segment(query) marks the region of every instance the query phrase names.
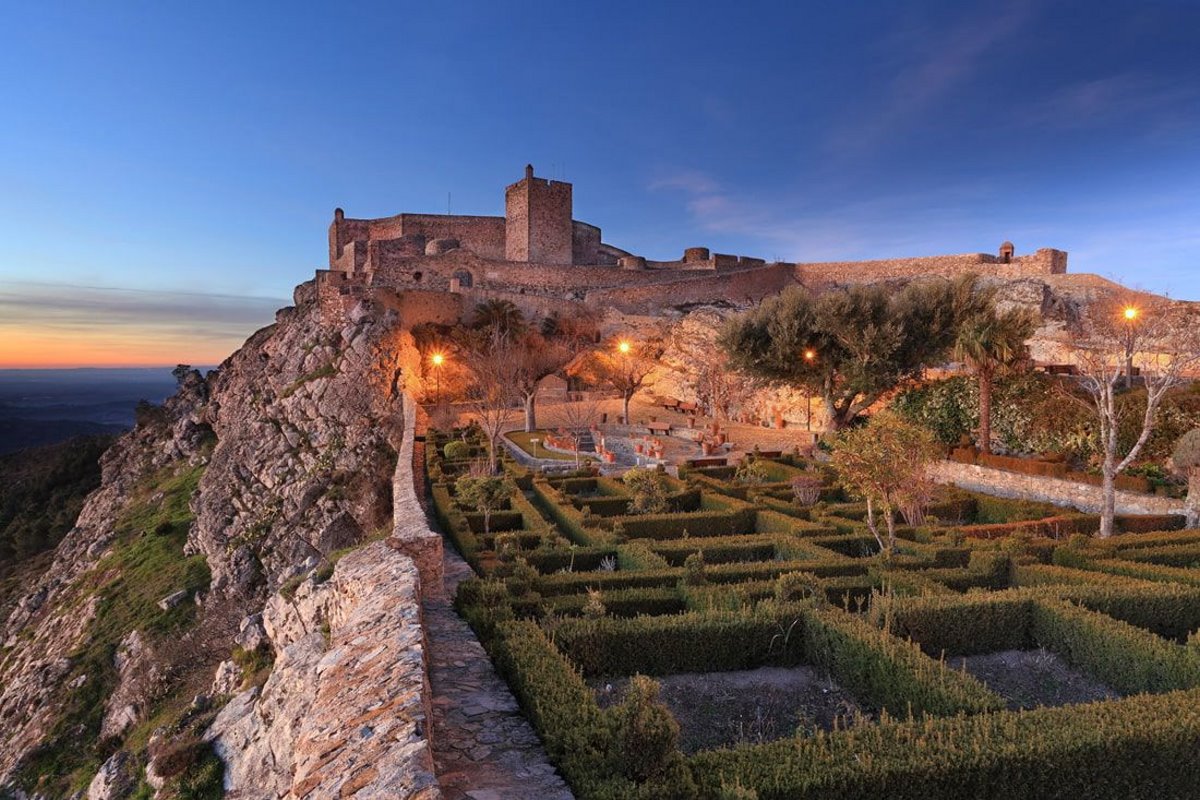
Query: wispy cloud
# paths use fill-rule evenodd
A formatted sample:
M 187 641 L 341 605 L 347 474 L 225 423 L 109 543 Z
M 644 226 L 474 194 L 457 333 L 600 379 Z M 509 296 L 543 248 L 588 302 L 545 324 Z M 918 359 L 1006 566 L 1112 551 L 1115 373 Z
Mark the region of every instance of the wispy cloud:
M 949 26 L 919 24 L 897 32 L 880 47 L 880 61 L 895 59 L 899 65 L 893 77 L 886 84 L 883 95 L 859 106 L 852 118 L 834 128 L 828 144 L 832 151 L 854 156 L 872 149 L 887 138 L 904 132 L 956 90 L 969 83 L 981 63 L 1005 41 L 1019 32 L 1033 14 L 1032 0 L 1016 0 L 1006 4 L 999 14 L 976 12 L 967 18 Z
M 1134 119 L 1145 128 L 1145 123 L 1163 117 L 1167 120 L 1183 116 L 1197 118 L 1196 106 L 1200 98 L 1200 87 L 1135 72 L 1126 72 L 1066 85 L 1012 117 L 1013 123 L 1025 127 L 1055 126 L 1062 128 L 1081 128 L 1108 123 L 1116 119 Z
M 170 363 L 181 360 L 209 364 L 224 358 L 256 329 L 272 321 L 274 311 L 285 302 L 273 298 L 15 281 L 0 283 L 0 365 L 60 365 Z
M 702 230 L 756 242 L 761 251 L 747 253 L 791 260 L 839 260 L 868 257 L 890 257 L 923 254 L 930 236 L 952 236 L 962 221 L 962 206 L 982 191 L 976 182 L 966 182 L 959 186 L 939 186 L 920 191 L 907 191 L 835 201 L 827 195 L 748 197 L 728 189 L 712 177 L 698 170 L 684 170 L 652 182 L 651 188 L 672 189 L 684 194 L 684 206 L 695 225 Z

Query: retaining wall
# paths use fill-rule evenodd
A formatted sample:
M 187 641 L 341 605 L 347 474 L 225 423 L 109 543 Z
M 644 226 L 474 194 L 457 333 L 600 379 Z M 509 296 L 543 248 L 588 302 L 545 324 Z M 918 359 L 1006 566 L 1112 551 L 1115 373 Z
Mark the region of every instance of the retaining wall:
M 986 493 L 1008 498 L 1033 500 L 1071 507 L 1087 512 L 1100 512 L 1103 500 L 1101 487 L 1062 479 L 1028 475 L 945 460 L 935 465 L 932 470 L 933 479 L 941 483 L 951 483 L 964 489 Z M 1125 491 L 1116 491 L 1116 511 L 1120 514 L 1185 514 L 1183 500 Z

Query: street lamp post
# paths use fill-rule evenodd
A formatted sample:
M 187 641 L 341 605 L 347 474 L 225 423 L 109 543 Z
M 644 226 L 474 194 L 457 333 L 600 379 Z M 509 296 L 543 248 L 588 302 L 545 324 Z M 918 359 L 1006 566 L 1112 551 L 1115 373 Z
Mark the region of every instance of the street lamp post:
M 439 352 L 431 355 L 431 361 L 434 367 L 435 383 L 435 403 L 440 403 L 440 376 L 441 368 L 445 360 L 445 356 Z
M 811 431 L 811 399 L 812 401 L 811 388 L 806 393 L 806 431 Z M 806 363 L 810 365 L 815 361 L 816 353 L 814 349 L 806 349 L 803 354 Z
M 1139 312 L 1135 306 L 1127 306 L 1123 312 L 1126 327 L 1125 332 L 1125 377 L 1124 381 L 1126 390 L 1132 389 L 1132 362 L 1134 346 L 1135 327 Z
M 622 358 L 622 378 L 623 424 L 627 425 L 631 424 L 629 411 L 630 389 L 633 379 L 629 359 L 629 355 L 632 348 L 631 344 L 626 340 L 620 340 L 617 346 L 617 349 Z

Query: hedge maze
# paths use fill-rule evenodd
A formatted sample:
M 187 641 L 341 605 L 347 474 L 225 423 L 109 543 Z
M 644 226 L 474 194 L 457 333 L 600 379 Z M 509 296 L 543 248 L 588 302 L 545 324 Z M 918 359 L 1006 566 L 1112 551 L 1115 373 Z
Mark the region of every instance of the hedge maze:
M 456 600 L 520 702 L 557 766 L 579 798 L 758 798 L 1174 798 L 1195 797 L 1200 776 L 1200 531 L 1183 531 L 1177 517 L 1119 517 L 1117 537 L 1096 540 L 1097 516 L 943 488 L 921 526 L 900 526 L 901 546 L 885 561 L 863 522 L 866 508 L 848 498 L 819 467 L 788 456 L 766 460 L 748 483 L 728 468 L 695 469 L 667 482 L 668 512 L 629 515 L 630 495 L 621 480 L 587 473 L 548 477 L 504 464 L 512 489 L 507 509 L 493 513 L 486 535 L 479 515 L 455 500 L 454 478 L 469 469 L 470 456 L 452 460 L 442 454 L 449 435 L 430 432 L 427 454 L 433 505 L 444 532 L 480 576 L 461 584 Z M 711 676 L 768 667 L 810 671 L 855 700 L 858 712 L 827 726 L 800 725 L 776 738 L 684 753 L 676 719 L 642 676 Z M 972 673 L 972 663 L 1010 653 L 1034 654 L 1061 674 L 1103 689 L 1104 701 L 1058 701 L 1049 689 L 1034 702 L 1005 695 L 1002 680 L 993 687 Z M 815 503 L 798 503 L 792 488 L 795 478 L 823 481 Z M 602 693 L 614 684 L 629 685 L 624 700 L 602 703 Z

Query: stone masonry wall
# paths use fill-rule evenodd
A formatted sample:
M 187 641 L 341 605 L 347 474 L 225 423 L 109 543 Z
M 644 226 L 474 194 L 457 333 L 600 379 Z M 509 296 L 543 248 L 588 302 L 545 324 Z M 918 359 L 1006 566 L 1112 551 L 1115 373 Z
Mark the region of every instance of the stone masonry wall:
M 880 260 L 836 262 L 800 263 L 795 265 L 795 278 L 805 285 L 863 283 L 894 279 L 906 279 L 929 276 L 953 277 L 971 272 L 986 276 L 1011 278 L 1042 275 L 1061 274 L 1066 271 L 1067 253 L 1044 247 L 1033 254 L 1015 257 L 1009 262 L 1004 262 L 994 255 L 982 253 Z
M 404 394 L 404 427 L 403 440 L 398 450 L 397 464 L 393 484 L 393 499 L 394 519 L 392 536 L 387 540 L 390 547 L 412 558 L 420 573 L 422 596 L 427 599 L 439 598 L 444 594 L 443 571 L 443 541 L 441 535 L 432 530 L 416 492 L 414 477 L 415 470 L 424 470 L 424 464 L 414 464 L 414 443 L 417 411 L 411 396 Z
M 783 289 L 794 281 L 791 264 L 774 264 L 758 268 L 699 277 L 693 273 L 682 279 L 639 286 L 626 286 L 587 291 L 584 301 L 589 305 L 610 306 L 629 313 L 652 312 L 661 307 L 695 303 L 728 302 L 736 304 L 756 302 Z
M 942 461 L 934 466 L 932 476 L 937 482 L 952 484 L 964 489 L 983 492 L 1009 498 L 1026 499 L 1073 507 L 1084 512 L 1098 512 L 1102 503 L 1102 487 L 1067 480 L 1029 475 L 950 461 Z M 1174 499 L 1124 491 L 1116 491 L 1117 514 L 1184 514 L 1183 500 Z

